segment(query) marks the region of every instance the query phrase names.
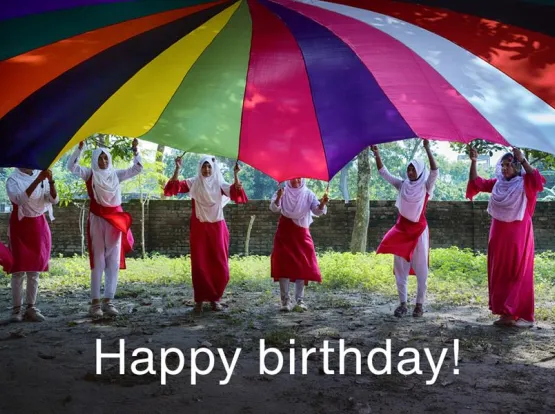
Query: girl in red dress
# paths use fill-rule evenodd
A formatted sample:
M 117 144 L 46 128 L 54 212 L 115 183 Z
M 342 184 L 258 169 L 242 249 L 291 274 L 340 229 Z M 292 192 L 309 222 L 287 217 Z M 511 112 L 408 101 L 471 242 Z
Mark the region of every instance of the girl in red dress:
M 104 315 L 116 317 L 119 313 L 112 302 L 115 296 L 120 269 L 125 269 L 125 253 L 132 251 L 134 240 L 131 231 L 132 218 L 129 213 L 124 212 L 121 206 L 121 182 L 132 178 L 140 173 L 143 169 L 138 151 L 138 140 L 134 139 L 132 148 L 135 155 L 132 168 L 117 170 L 113 168 L 110 152 L 105 148 L 98 148 L 93 151 L 91 164 L 91 168 L 83 167 L 77 164 L 83 147 L 83 141 L 68 160 L 67 167 L 73 174 L 78 176 L 86 182 L 87 190 L 90 200 L 90 210 L 87 225 L 88 244 L 91 272 L 91 305 L 89 309 L 90 316 L 97 318 Z M 105 286 L 103 298 L 101 304 L 101 285 L 103 272 L 105 276 Z
M 271 276 L 275 282 L 279 281 L 280 285 L 282 311 L 289 311 L 294 308 L 289 295 L 289 288 L 290 282 L 295 282 L 295 303 L 301 310 L 308 310 L 304 300 L 304 287 L 310 281 L 321 283 L 322 279 L 318 265 L 313 241 L 309 229 L 313 216 L 320 216 L 327 213 L 327 207 L 328 197 L 326 193 L 320 202 L 314 193 L 307 188 L 304 178 L 296 178 L 286 182 L 285 188 L 280 188 L 273 196 L 270 205 L 271 211 L 281 214 L 274 240 L 273 250 L 271 256 Z
M 401 317 L 407 315 L 407 287 L 409 274 L 415 274 L 417 279 L 417 294 L 416 303 L 413 313 L 413 317 L 423 317 L 423 305 L 426 297 L 429 256 L 429 230 L 425 214 L 428 200 L 432 197 L 434 188 L 438 175 L 438 168 L 430 149 L 428 140 L 424 140 L 423 144 L 428 156 L 431 171 L 428 170 L 423 162 L 418 160 L 412 160 L 407 167 L 407 178 L 403 179 L 392 176 L 382 162 L 377 145 L 372 147 L 378 170 L 381 176 L 399 191 L 396 203 L 399 214 L 397 221 L 393 228 L 388 231 L 377 250 L 377 254 L 394 254 L 394 268 L 400 304 L 394 311 L 394 316 Z
M 165 196 L 172 196 L 182 193 L 189 193 L 192 199 L 192 214 L 190 220 L 190 243 L 192 278 L 195 306 L 194 311 L 198 313 L 202 312 L 204 302 L 210 302 L 213 311 L 219 311 L 223 309 L 220 303 L 221 298 L 229 281 L 229 232 L 224 218 L 223 207 L 231 200 L 239 204 L 247 203 L 248 199 L 238 178 L 240 168 L 237 163 L 234 170 L 234 185 L 227 184 L 214 157 L 205 155 L 199 162 L 196 176 L 179 182 L 178 178 L 182 163 L 181 157 L 176 158 L 176 165 L 174 174 L 165 187 L 164 192 Z
M 534 314 L 534 237 L 532 221 L 538 193 L 544 190 L 545 178 L 528 163 L 519 149 L 514 148 L 512 153 L 505 154 L 496 165 L 496 178 L 487 180 L 478 176 L 476 164 L 478 155 L 475 149 L 470 150 L 471 164 L 466 196 L 471 200 L 480 192 L 492 193 L 488 205 L 488 212 L 492 218 L 488 246 L 488 273 L 489 307 L 493 314 L 500 315 L 494 324 L 522 327 L 533 327 Z
M 7 259 L 7 265 L 11 267 L 12 277 L 11 283 L 13 299 L 12 321 L 19 322 L 25 319 L 40 322 L 44 320 L 44 315 L 35 307 L 38 291 L 39 272 L 48 271 L 51 249 L 51 233 L 45 215 L 47 211 L 51 220 L 53 220 L 52 205 L 59 202 L 51 170 L 39 171 L 22 168 L 16 168 L 6 182 L 7 194 L 12 203 L 13 207 L 9 223 L 9 244 L 11 255 L 4 251 L 4 255 Z M 27 281 L 26 290 L 26 311 L 22 311 L 23 287 L 23 281 L 26 276 Z

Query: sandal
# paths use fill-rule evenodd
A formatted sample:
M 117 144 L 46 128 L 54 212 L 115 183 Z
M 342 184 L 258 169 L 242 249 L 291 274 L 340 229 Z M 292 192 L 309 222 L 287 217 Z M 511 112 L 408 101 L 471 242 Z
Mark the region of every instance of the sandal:
M 492 323 L 496 326 L 511 326 L 515 324 L 515 322 L 514 318 L 508 315 L 501 315 L 497 320 Z
M 223 311 L 224 308 L 223 307 L 219 302 L 211 302 L 211 306 L 213 311 Z
M 203 303 L 201 302 L 196 302 L 194 306 L 193 311 L 197 314 L 201 314 L 203 311 Z
M 402 304 L 396 308 L 394 312 L 394 316 L 399 318 L 404 316 L 407 314 L 408 310 L 406 305 L 404 304 Z
M 416 304 L 416 305 L 413 311 L 413 317 L 422 317 L 424 312 L 423 313 L 423 308 L 421 304 Z

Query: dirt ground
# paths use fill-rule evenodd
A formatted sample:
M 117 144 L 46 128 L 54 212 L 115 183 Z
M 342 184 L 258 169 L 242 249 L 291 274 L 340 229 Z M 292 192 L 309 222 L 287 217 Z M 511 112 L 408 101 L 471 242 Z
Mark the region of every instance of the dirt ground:
M 485 309 L 465 307 L 440 308 L 430 305 L 424 317 L 396 319 L 392 314 L 396 302 L 367 294 L 307 292 L 308 312 L 279 313 L 276 285 L 264 292 L 248 292 L 237 288 L 228 290 L 223 301 L 227 308 L 219 314 L 206 307 L 201 316 L 192 315 L 192 293 L 189 287 L 148 287 L 135 284 L 121 286 L 117 303 L 122 315 L 116 319 L 93 321 L 86 316 L 88 291 L 77 291 L 59 296 L 42 291 L 39 307 L 48 319 L 45 323 L 3 324 L 0 328 L 0 413 L 104 413 L 121 412 L 148 413 L 306 413 L 457 412 L 466 413 L 489 412 L 523 413 L 528 412 L 555 412 L 555 326 L 542 323 L 531 329 L 492 327 L 492 318 Z M 263 337 L 267 344 L 283 350 L 284 364 L 282 372 L 276 375 L 260 375 L 259 370 L 259 341 Z M 384 347 L 387 338 L 392 340 L 393 370 L 391 375 L 374 375 L 369 370 L 365 358 L 373 348 Z M 199 377 L 196 385 L 191 385 L 190 349 L 206 347 L 216 353 L 214 370 L 208 375 Z M 161 348 L 179 348 L 185 356 L 185 365 L 180 375 L 168 376 L 167 385 L 161 385 L 160 366 Z M 126 340 L 126 375 L 119 375 L 119 363 L 113 359 L 104 361 L 102 375 L 96 375 L 96 341 L 101 338 L 103 352 L 117 352 L 120 338 Z M 136 376 L 129 371 L 133 360 L 132 351 L 141 347 L 151 348 L 155 356 L 156 375 Z M 326 339 L 335 350 L 328 368 L 336 370 L 334 375 L 325 375 L 322 352 L 308 356 L 308 374 L 301 375 L 300 348 L 320 347 Z M 404 376 L 397 372 L 399 349 L 411 346 L 419 351 L 422 374 Z M 363 353 L 362 375 L 356 375 L 353 357 L 346 357 L 346 374 L 338 374 L 338 343 L 340 339 Z M 226 375 L 216 348 L 223 348 L 230 361 L 237 347 L 242 350 L 228 385 L 218 385 Z M 428 348 L 436 360 L 442 348 L 449 348 L 436 382 L 432 386 L 425 383 L 433 376 L 423 348 Z M 290 338 L 296 340 L 296 375 L 289 375 Z M 11 291 L 4 286 L 0 291 L 0 299 L 7 317 Z M 453 339 L 459 339 L 458 375 L 454 375 Z M 376 368 L 384 367 L 384 358 L 375 357 Z M 276 359 L 267 357 L 268 368 L 276 367 Z M 208 361 L 204 355 L 198 363 L 203 369 Z M 178 364 L 175 357 L 167 363 L 172 368 Z

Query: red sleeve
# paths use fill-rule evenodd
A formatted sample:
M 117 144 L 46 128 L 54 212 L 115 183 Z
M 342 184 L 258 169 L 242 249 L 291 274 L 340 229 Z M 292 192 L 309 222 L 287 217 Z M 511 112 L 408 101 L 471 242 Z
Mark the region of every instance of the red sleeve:
M 478 176 L 476 179 L 468 182 L 467 187 L 466 194 L 466 198 L 472 201 L 475 196 L 481 192 L 486 192 L 491 194 L 493 187 L 497 180 L 495 179 L 484 179 Z
M 164 189 L 164 196 L 174 196 L 180 193 L 187 193 L 189 192 L 189 188 L 187 184 L 186 180 L 181 181 L 175 180 L 169 180 Z
M 237 204 L 246 204 L 248 201 L 248 199 L 244 189 L 238 190 L 236 189 L 235 185 L 232 184 L 230 187 L 230 199 L 236 203 Z
M 527 198 L 531 199 L 536 197 L 537 193 L 544 191 L 544 185 L 546 182 L 546 180 L 537 169 L 534 169 L 533 174 L 524 174 L 524 185 Z

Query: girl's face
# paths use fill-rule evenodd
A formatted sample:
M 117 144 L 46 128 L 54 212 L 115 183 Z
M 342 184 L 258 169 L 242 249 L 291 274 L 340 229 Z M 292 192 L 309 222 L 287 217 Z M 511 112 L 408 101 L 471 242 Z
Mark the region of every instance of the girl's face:
M 290 180 L 290 185 L 294 188 L 298 188 L 300 187 L 302 183 L 302 179 L 300 178 L 295 178 Z
M 501 164 L 502 171 L 503 177 L 509 180 L 513 178 L 517 175 L 517 172 L 512 162 L 513 160 L 512 158 L 508 158 L 504 160 L 503 160 Z
M 204 162 L 204 163 L 201 168 L 201 173 L 203 177 L 210 177 L 212 174 L 212 167 L 209 162 Z
M 106 155 L 103 151 L 98 158 L 98 165 L 101 170 L 107 169 L 109 165 L 109 160 L 107 154 Z
M 416 168 L 412 165 L 414 164 L 409 164 L 409 166 L 407 168 L 407 177 L 408 177 L 410 181 L 414 181 L 418 179 Z

